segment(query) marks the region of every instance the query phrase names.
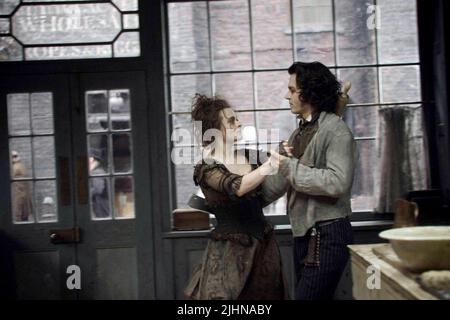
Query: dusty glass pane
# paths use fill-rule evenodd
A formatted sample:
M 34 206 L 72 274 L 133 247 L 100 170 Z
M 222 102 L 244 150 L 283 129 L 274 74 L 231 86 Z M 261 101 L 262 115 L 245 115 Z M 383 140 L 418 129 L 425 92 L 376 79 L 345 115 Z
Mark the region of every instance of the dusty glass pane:
M 126 176 L 124 177 L 117 177 L 113 178 L 114 184 L 114 214 L 115 218 L 135 218 L 134 205 L 134 201 L 133 178 L 130 176 Z
M 113 3 L 122 11 L 137 11 L 138 9 L 138 1 L 136 0 L 112 0 Z
M 85 94 L 85 101 L 86 109 L 87 123 L 86 127 L 88 132 L 105 131 L 108 129 L 108 108 L 107 91 L 87 91 Z
M 190 114 L 181 114 L 177 115 L 171 115 L 172 123 L 172 132 L 171 139 L 173 139 L 174 145 L 190 145 L 195 143 L 194 132 L 193 127 L 194 125 L 191 118 Z
M 188 208 L 187 204 L 190 197 L 196 190 L 197 187 L 194 185 L 193 178 L 193 164 L 181 164 L 177 165 L 174 165 L 175 173 L 176 188 L 177 204 L 177 208 Z
M 140 55 L 140 47 L 139 32 L 123 32 L 119 37 L 114 43 L 114 57 L 134 57 Z
M 130 94 L 128 89 L 123 89 L 119 90 L 109 90 L 109 96 L 110 118 L 112 130 L 125 130 L 131 128 L 130 119 Z
M 131 137 L 129 133 L 124 133 L 122 134 L 113 134 L 112 137 L 113 155 L 114 173 L 132 173 L 132 160 L 131 141 Z
M 257 96 L 257 109 L 280 108 L 289 108 L 289 102 L 283 97 L 286 95 L 289 78 L 288 72 L 284 71 L 279 71 L 275 72 L 261 72 L 255 73 L 256 80 Z
M 419 66 L 401 66 L 399 67 L 384 67 L 380 68 L 381 74 L 381 102 L 404 102 L 420 101 L 421 99 L 420 77 Z
M 350 81 L 352 85 L 349 94 L 349 104 L 366 103 L 374 103 L 378 102 L 377 68 L 348 68 L 344 69 L 338 69 L 338 78 L 341 82 Z
M 8 121 L 8 129 L 9 135 L 30 135 L 31 133 L 30 117 L 29 100 L 29 93 L 19 93 L 17 94 L 8 94 L 7 97 Z
M 370 24 L 371 14 L 366 12 L 372 12 L 371 9 L 373 4 L 373 0 L 341 0 L 335 2 L 336 28 L 336 43 L 338 52 L 337 56 L 339 65 L 371 64 L 376 63 L 375 40 L 375 27 Z
M 252 67 L 251 58 L 250 36 L 249 15 L 248 0 L 237 0 L 235 1 L 215 1 L 209 3 L 210 10 L 211 34 L 213 53 L 213 70 L 236 70 L 249 69 Z
M 333 23 L 331 0 L 293 0 L 294 13 L 294 28 L 296 48 L 296 60 L 306 62 L 319 61 L 326 65 L 334 65 Z
M 418 47 L 417 20 L 416 1 L 404 0 L 378 0 L 377 5 L 379 6 L 381 18 L 380 25 L 378 32 L 378 43 L 379 59 L 380 63 L 398 63 L 419 62 Z
M 12 25 L 14 34 L 18 40 L 25 44 L 89 43 L 96 42 L 108 42 L 113 40 L 121 30 L 121 14 L 114 6 L 108 3 L 88 3 L 84 4 L 27 5 L 20 7 L 12 19 Z
M 266 1 L 251 1 L 252 9 L 253 37 L 253 42 L 256 68 L 287 68 L 292 64 L 293 60 L 291 29 L 291 19 L 290 0 L 270 0 Z
M 32 157 L 31 138 L 11 138 L 9 141 L 9 147 L 11 159 L 11 179 L 29 178 L 33 178 L 32 161 Z
M 222 97 L 226 99 L 235 110 L 249 109 L 253 109 L 253 92 L 252 73 L 225 73 L 221 74 L 214 74 L 214 94 Z
M 236 112 L 236 116 L 239 120 L 241 124 L 242 127 L 243 139 L 247 139 L 251 136 L 250 135 L 246 135 L 244 131 L 249 130 L 245 128 L 247 127 L 256 128 L 255 117 L 256 117 L 254 112 L 238 112 L 240 111 Z
M 352 210 L 364 210 L 373 211 L 375 206 L 374 199 L 374 170 L 376 163 L 375 140 L 368 140 L 364 141 L 357 141 L 357 145 L 359 153 L 359 159 L 355 171 L 355 176 L 352 189 L 352 197 L 351 202 Z
M 38 47 L 33 47 L 25 48 L 25 54 L 26 60 L 44 60 L 77 59 L 105 58 L 112 58 L 112 49 L 111 45 L 89 45 L 83 46 L 60 46 Z
M 9 18 L 0 18 L 0 33 L 2 34 L 9 33 L 10 31 L 10 25 Z
M 110 198 L 109 194 L 110 186 L 110 182 L 109 178 L 105 177 L 98 177 L 94 178 L 90 178 L 89 181 L 90 203 L 91 207 L 91 216 L 93 220 L 98 219 L 104 219 L 111 218 Z
M 57 213 L 57 202 L 56 180 L 43 180 L 41 181 L 36 181 L 34 186 L 35 190 L 35 200 L 37 220 L 39 223 L 55 222 L 58 220 Z
M 289 110 L 283 111 L 280 110 L 276 111 L 260 111 L 256 112 L 257 121 L 258 129 L 258 137 L 259 141 L 263 142 L 267 139 L 272 142 L 276 142 L 282 140 L 287 140 L 295 129 L 296 127 L 296 116 Z
M 171 110 L 179 112 L 191 112 L 192 100 L 196 92 L 197 93 L 204 94 L 210 96 L 212 91 L 211 86 L 212 86 L 211 77 L 210 75 L 188 75 L 184 76 L 171 76 Z
M 22 2 L 32 2 L 30 3 L 37 2 L 67 2 L 78 1 L 76 2 L 81 1 L 87 1 L 85 2 L 91 1 L 92 3 L 92 0 L 22 0 Z
M 32 181 L 17 181 L 11 183 L 11 199 L 12 219 L 14 223 L 29 223 L 34 222 L 34 218 L 33 209 L 34 208 L 33 201 L 33 188 Z
M 4 0 L 0 1 L 0 15 L 7 15 L 11 14 L 16 7 L 20 2 L 20 0 Z
M 21 45 L 13 38 L 11 37 L 0 37 L 0 61 L 18 61 L 23 60 L 23 54 Z
M 33 137 L 33 142 L 34 170 L 35 178 L 55 178 L 55 159 L 54 140 L 54 136 L 44 136 L 42 137 Z
M 51 92 L 42 92 L 38 93 L 31 93 L 31 104 L 32 126 L 33 134 L 53 134 L 53 97 Z
M 170 58 L 171 72 L 195 71 L 210 71 L 210 46 L 208 38 L 208 28 L 207 9 L 206 2 L 190 2 L 186 3 L 169 3 L 168 7 Z
M 354 137 L 375 137 L 377 133 L 377 127 L 379 119 L 378 114 L 378 107 L 350 107 L 346 109 L 343 118 L 346 123 L 353 133 Z
M 135 29 L 139 28 L 139 15 L 137 14 L 127 14 L 123 15 L 123 21 L 124 29 Z
M 103 175 L 109 173 L 108 138 L 108 134 L 101 134 L 93 135 L 89 134 L 87 138 L 88 138 L 88 143 L 89 165 L 89 175 Z

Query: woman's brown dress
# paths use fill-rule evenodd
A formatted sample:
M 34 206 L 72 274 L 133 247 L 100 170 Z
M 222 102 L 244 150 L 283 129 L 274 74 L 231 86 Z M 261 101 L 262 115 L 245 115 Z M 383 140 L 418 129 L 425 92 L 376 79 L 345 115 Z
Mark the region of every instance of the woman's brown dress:
M 272 227 L 266 220 L 263 213 L 264 202 L 259 188 L 241 197 L 236 197 L 236 192 L 239 188 L 243 176 L 231 173 L 223 164 L 210 159 L 208 163 L 202 162 L 196 165 L 194 172 L 194 181 L 203 191 L 208 206 L 217 219 L 217 227 L 213 230 L 201 263 L 195 270 L 185 290 L 187 297 L 192 299 L 263 300 L 276 300 L 288 298 L 285 282 L 283 278 L 280 252 L 276 242 Z

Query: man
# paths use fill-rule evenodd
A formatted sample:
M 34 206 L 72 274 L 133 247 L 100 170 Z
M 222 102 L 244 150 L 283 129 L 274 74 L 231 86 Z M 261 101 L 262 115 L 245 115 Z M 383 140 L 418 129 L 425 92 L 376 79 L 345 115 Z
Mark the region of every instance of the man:
M 287 191 L 287 207 L 294 239 L 294 258 L 296 277 L 295 298 L 303 300 L 328 299 L 332 298 L 348 259 L 347 245 L 353 241 L 351 224 L 348 217 L 351 213 L 350 200 L 354 171 L 357 159 L 356 143 L 350 130 L 336 113 L 341 113 L 343 108 L 340 96 L 340 85 L 333 74 L 322 64 L 318 62 L 306 63 L 296 62 L 289 69 L 290 78 L 286 98 L 289 102 L 292 112 L 298 116 L 300 123 L 279 153 L 272 152 L 272 159 L 279 168 L 278 175 L 268 176 L 263 185 L 263 194 L 266 201 L 273 201 Z M 346 85 L 344 92 L 348 91 L 350 85 Z

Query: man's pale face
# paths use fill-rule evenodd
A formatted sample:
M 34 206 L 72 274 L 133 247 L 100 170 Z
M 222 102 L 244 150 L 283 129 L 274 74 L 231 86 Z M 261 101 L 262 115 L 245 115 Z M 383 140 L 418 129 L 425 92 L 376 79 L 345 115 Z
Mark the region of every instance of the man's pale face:
M 229 137 L 234 141 L 240 140 L 242 138 L 241 125 L 239 120 L 236 115 L 236 114 L 232 108 L 226 108 L 222 110 L 221 111 L 221 115 L 222 133 L 224 134 L 224 138 Z
M 296 74 L 295 73 L 291 75 L 290 76 L 288 86 L 288 91 L 285 96 L 285 97 L 289 102 L 290 107 L 292 113 L 301 115 L 304 114 L 309 111 L 305 105 L 300 99 L 300 90 L 297 86 L 296 78 Z

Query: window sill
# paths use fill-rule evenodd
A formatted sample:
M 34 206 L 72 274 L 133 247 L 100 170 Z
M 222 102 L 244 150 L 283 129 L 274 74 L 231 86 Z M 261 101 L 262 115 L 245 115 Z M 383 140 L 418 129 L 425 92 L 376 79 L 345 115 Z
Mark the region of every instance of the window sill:
M 371 221 L 352 221 L 351 223 L 353 231 L 376 230 L 380 230 L 392 227 L 393 224 L 393 220 L 373 220 Z M 203 230 L 181 231 L 172 231 L 163 233 L 163 239 L 189 238 L 202 238 L 207 237 L 212 229 L 208 230 Z M 276 234 L 291 234 L 291 226 L 288 224 L 279 224 L 274 227 Z

